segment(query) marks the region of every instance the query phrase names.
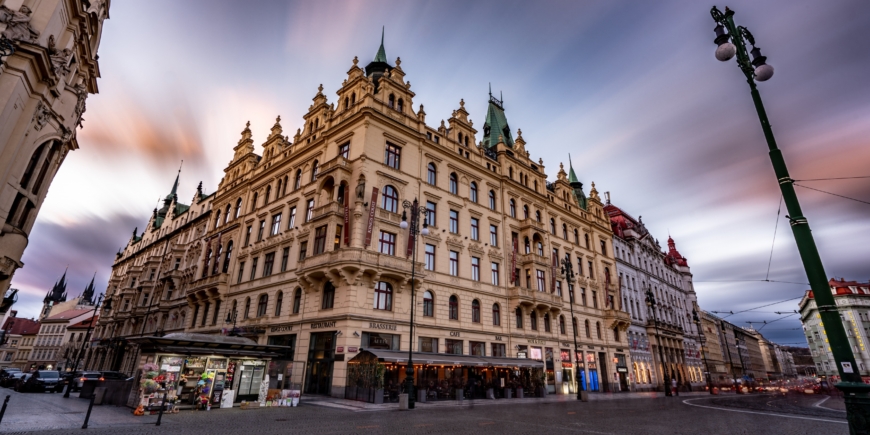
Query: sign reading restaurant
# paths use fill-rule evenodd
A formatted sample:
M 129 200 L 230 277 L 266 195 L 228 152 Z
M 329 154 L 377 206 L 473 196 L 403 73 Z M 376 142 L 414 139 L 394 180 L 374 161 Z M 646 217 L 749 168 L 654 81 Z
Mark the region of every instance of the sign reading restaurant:
M 369 328 L 376 329 L 391 330 L 396 331 L 398 327 L 394 324 L 378 323 L 374 322 L 370 322 L 369 324 Z
M 336 321 L 327 321 L 325 322 L 321 322 L 311 323 L 310 328 L 312 329 L 331 328 L 336 326 Z

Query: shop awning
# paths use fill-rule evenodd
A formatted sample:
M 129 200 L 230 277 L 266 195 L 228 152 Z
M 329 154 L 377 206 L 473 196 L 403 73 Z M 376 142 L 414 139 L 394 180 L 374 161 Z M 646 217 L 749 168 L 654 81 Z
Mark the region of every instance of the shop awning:
M 286 346 L 261 345 L 248 338 L 203 334 L 181 333 L 175 333 L 160 337 L 153 336 L 129 338 L 129 341 L 137 344 L 146 352 L 154 352 L 171 353 L 185 355 L 209 355 L 240 356 L 275 359 L 288 357 L 292 359 L 292 355 L 288 355 L 294 348 Z
M 543 362 L 535 360 L 511 358 L 485 357 L 462 355 L 413 352 L 412 357 L 415 365 L 450 365 L 491 367 L 543 367 Z M 390 362 L 402 364 L 406 364 L 408 360 L 408 352 L 377 349 L 360 349 L 373 354 L 380 362 Z

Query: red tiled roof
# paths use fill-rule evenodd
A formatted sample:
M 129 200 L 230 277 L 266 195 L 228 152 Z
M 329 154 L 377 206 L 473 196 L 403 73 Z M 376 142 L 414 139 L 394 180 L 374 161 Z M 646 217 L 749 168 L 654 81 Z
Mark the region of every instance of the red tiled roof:
M 21 332 L 27 330 L 35 326 L 38 330 L 39 322 L 34 320 L 24 318 L 10 317 L 3 326 L 4 331 L 5 329 L 10 334 L 14 334 L 19 335 L 23 333 Z
M 839 280 L 831 278 L 828 283 L 834 296 L 841 295 L 853 295 L 866 296 L 870 297 L 870 282 L 846 281 L 842 279 Z M 806 296 L 809 299 L 813 299 L 814 295 L 812 290 L 808 290 Z M 854 291 L 851 287 L 855 287 Z
M 77 323 L 68 327 L 67 329 L 85 329 L 95 326 L 99 316 L 95 316 Z
M 37 322 L 28 326 L 20 332 L 20 335 L 33 335 L 37 334 L 40 328 L 41 324 L 41 323 L 37 321 Z

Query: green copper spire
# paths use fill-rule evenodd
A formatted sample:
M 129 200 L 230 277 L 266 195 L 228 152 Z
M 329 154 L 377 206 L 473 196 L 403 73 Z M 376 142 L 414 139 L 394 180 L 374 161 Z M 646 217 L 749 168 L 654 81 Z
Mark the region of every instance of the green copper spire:
M 570 152 L 569 154 L 569 183 L 579 183 L 579 181 L 574 171 L 573 166 L 571 161 Z
M 373 62 L 380 62 L 387 63 L 387 60 L 384 47 L 384 27 L 382 27 L 382 37 L 380 46 L 374 59 Z
M 513 148 L 514 142 L 505 114 L 503 106 L 503 101 L 492 96 L 490 85 L 489 102 L 486 120 L 484 126 L 484 132 L 483 145 L 488 148 L 492 147 L 500 142 L 499 138 L 509 147 Z

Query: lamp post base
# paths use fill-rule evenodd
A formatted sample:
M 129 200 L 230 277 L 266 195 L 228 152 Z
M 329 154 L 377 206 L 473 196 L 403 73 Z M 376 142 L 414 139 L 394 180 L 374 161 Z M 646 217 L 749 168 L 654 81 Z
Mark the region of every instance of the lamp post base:
M 415 409 L 414 382 L 413 374 L 409 374 L 405 380 L 406 392 L 408 395 L 408 409 Z
M 862 383 L 848 382 L 841 382 L 834 386 L 843 392 L 850 435 L 870 435 L 870 385 Z

